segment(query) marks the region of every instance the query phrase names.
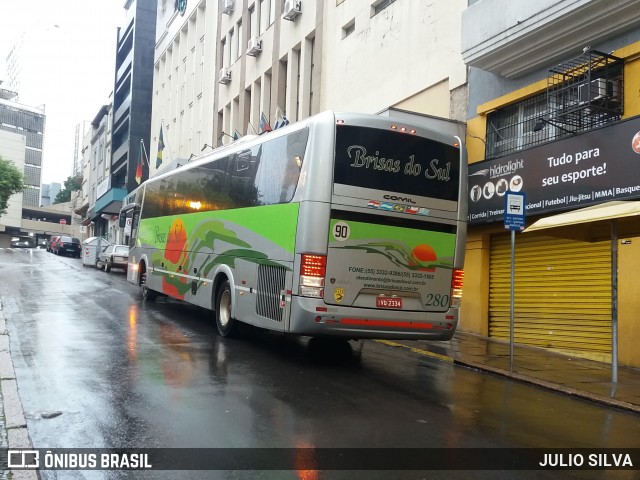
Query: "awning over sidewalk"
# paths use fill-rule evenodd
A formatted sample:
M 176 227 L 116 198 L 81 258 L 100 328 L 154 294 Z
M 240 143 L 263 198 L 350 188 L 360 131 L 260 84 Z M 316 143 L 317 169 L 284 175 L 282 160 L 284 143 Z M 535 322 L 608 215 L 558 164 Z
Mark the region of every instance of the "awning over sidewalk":
M 553 215 L 539 219 L 524 230 L 525 233 L 545 229 L 570 226 L 587 223 L 630 217 L 640 215 L 640 201 L 613 201 L 564 213 Z

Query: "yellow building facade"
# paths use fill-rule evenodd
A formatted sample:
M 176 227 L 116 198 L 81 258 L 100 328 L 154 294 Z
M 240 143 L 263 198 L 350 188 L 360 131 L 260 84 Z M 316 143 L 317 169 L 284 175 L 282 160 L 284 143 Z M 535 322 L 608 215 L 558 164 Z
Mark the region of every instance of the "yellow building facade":
M 599 222 L 557 232 L 515 233 L 515 286 L 514 319 L 515 342 L 554 350 L 570 355 L 584 357 L 606 362 L 612 362 L 612 298 L 611 231 L 609 222 Z M 509 341 L 510 305 L 510 235 L 501 218 L 495 221 L 473 222 L 471 207 L 465 266 L 465 283 L 460 330 Z M 637 278 L 640 265 L 640 216 L 633 220 L 618 221 L 617 304 L 617 351 L 619 364 L 640 367 L 640 350 L 636 347 L 640 340 L 640 286 Z M 622 114 L 610 124 L 565 135 L 570 140 L 555 140 L 585 143 L 584 151 L 601 154 L 597 146 L 617 132 L 621 125 L 631 131 L 640 131 L 640 42 L 636 42 L 610 53 L 622 62 Z M 546 78 L 479 105 L 475 117 L 468 119 L 466 140 L 471 174 L 474 165 L 489 166 L 487 142 L 494 125 L 488 123 L 492 113 L 549 91 L 553 82 Z M 522 157 L 527 163 L 539 148 L 541 162 L 551 164 L 551 158 L 541 143 L 524 150 Z M 608 201 L 604 192 L 615 186 L 604 185 L 586 205 L 566 206 L 563 211 Z M 602 157 L 597 164 L 606 171 L 615 165 L 618 170 L 625 168 L 618 154 L 608 162 Z M 531 216 L 527 211 L 527 226 L 541 218 L 560 212 L 542 209 Z M 630 161 L 640 162 L 640 156 L 628 147 Z M 548 123 L 568 132 L 569 126 L 544 120 Z M 640 199 L 639 191 L 620 200 Z M 533 135 L 541 127 L 537 125 L 529 133 Z M 593 176 L 598 172 L 594 161 Z M 631 176 L 635 166 L 629 164 Z M 633 180 L 640 186 L 640 177 Z M 580 63 L 574 69 L 585 68 Z M 476 193 L 470 191 L 471 201 Z

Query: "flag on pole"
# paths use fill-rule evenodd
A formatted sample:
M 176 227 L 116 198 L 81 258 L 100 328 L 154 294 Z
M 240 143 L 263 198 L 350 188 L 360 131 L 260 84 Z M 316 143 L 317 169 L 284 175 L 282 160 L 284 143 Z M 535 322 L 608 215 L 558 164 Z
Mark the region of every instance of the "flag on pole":
M 282 115 L 276 124 L 275 129 L 283 127 L 289 124 L 289 122 L 285 115 L 283 113 Z
M 261 113 L 260 122 L 260 127 L 261 133 L 272 131 L 272 129 L 264 113 L 264 112 Z
M 240 138 L 240 134 L 239 133 L 236 128 L 236 130 L 234 130 L 233 139 L 235 141 L 239 139 Z
M 138 184 L 140 184 L 142 179 L 143 172 L 142 171 L 142 149 L 143 145 L 141 140 L 140 146 L 138 162 L 135 175 L 135 179 Z
M 158 149 L 156 161 L 156 169 L 159 168 L 162 163 L 163 159 L 162 157 L 163 153 L 163 150 L 165 146 L 163 139 L 163 135 L 162 124 L 161 122 L 158 144 Z
M 279 107 L 277 107 L 276 110 L 276 122 L 273 129 L 277 129 L 285 126 L 289 124 L 289 121 Z

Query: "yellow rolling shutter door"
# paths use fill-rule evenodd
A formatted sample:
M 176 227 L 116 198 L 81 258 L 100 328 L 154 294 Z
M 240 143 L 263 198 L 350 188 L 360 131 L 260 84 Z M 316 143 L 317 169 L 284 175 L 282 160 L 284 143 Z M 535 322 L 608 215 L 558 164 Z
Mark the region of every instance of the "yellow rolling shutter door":
M 526 234 L 516 233 L 515 250 L 515 272 L 514 339 L 516 343 L 548 348 L 610 362 L 611 342 L 611 278 L 610 245 L 608 241 L 592 243 Z M 489 319 L 489 336 L 509 340 L 510 316 L 510 278 L 511 246 L 510 235 L 493 235 L 491 241 Z

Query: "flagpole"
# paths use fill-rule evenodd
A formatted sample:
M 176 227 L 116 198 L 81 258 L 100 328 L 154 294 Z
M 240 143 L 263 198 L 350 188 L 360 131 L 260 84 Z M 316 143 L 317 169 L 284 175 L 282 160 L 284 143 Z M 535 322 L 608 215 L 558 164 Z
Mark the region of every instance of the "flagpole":
M 174 159 L 169 142 L 169 135 L 167 135 L 166 138 L 163 136 L 163 142 L 165 146 L 168 151 L 170 158 L 169 162 L 173 161 Z M 161 122 L 161 129 L 162 127 L 162 120 Z
M 144 153 L 144 159 L 142 160 L 146 159 L 146 163 L 148 168 L 150 168 L 149 160 L 145 145 L 144 144 L 143 139 L 140 139 L 141 148 L 143 153 Z

